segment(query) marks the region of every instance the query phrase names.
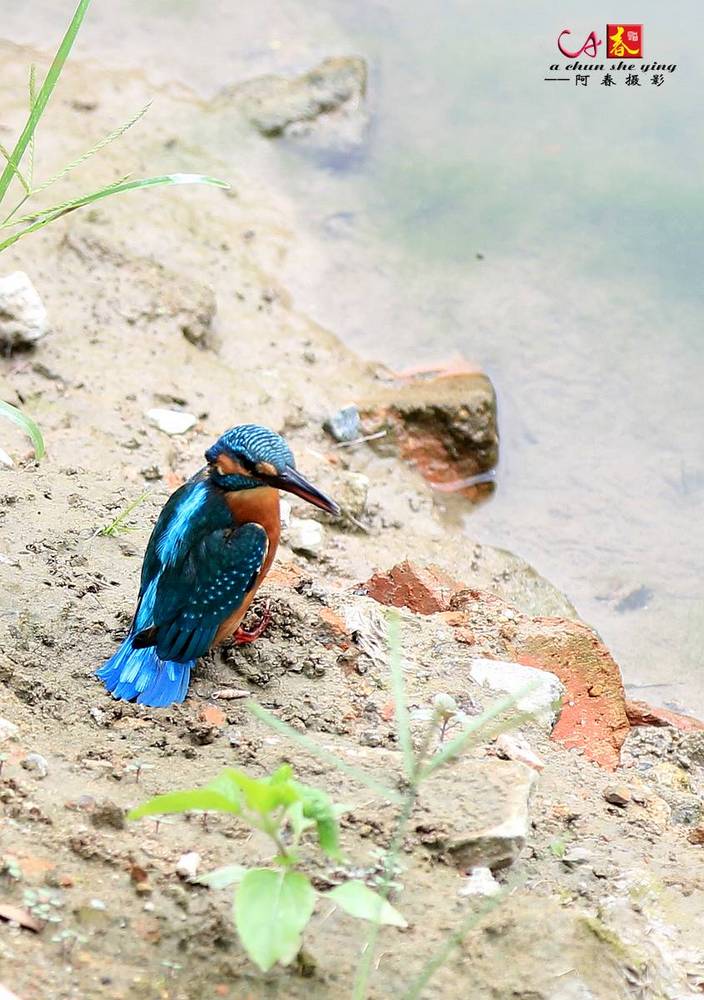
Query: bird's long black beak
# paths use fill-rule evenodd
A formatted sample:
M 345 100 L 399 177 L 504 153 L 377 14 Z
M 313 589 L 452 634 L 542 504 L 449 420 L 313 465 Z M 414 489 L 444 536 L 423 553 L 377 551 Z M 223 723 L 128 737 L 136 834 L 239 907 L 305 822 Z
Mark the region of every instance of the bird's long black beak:
M 287 466 L 281 475 L 267 477 L 267 482 L 271 485 L 298 496 L 324 511 L 336 516 L 341 513 L 339 507 L 334 501 L 319 490 L 308 481 L 294 468 Z

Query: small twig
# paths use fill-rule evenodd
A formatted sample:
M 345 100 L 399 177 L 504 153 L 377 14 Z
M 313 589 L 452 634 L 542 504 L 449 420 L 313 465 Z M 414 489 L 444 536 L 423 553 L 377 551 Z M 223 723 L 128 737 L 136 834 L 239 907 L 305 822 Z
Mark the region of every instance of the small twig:
M 338 442 L 335 446 L 337 448 L 346 448 L 355 446 L 362 443 L 378 439 L 387 436 L 387 430 L 382 430 L 377 432 L 359 437 L 349 441 Z

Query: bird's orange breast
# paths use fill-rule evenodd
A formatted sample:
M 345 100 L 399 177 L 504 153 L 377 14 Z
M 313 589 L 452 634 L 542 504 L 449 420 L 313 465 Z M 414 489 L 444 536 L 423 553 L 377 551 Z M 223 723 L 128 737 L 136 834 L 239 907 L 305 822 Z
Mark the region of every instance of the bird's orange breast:
M 243 602 L 220 626 L 215 638 L 216 644 L 233 634 L 244 617 L 256 592 L 270 568 L 278 547 L 280 536 L 280 514 L 279 493 L 277 489 L 265 486 L 239 491 L 226 493 L 225 498 L 235 525 L 239 526 L 246 523 L 255 523 L 264 527 L 268 540 L 268 547 L 263 565 L 253 588 L 246 596 Z

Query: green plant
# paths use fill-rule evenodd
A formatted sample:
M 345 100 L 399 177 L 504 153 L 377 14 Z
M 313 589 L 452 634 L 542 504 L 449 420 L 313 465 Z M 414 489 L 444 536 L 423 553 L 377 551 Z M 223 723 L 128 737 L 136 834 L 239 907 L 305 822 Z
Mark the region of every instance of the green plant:
M 272 729 L 322 760 L 366 785 L 398 806 L 396 826 L 384 858 L 379 894 L 385 900 L 391 889 L 410 818 L 422 785 L 440 768 L 447 765 L 479 740 L 490 741 L 503 732 L 514 729 L 533 717 L 531 712 L 506 713 L 533 689 L 533 684 L 496 702 L 481 714 L 469 719 L 461 716 L 453 699 L 447 695 L 435 697 L 432 716 L 416 745 L 412 741 L 401 658 L 400 620 L 396 611 L 388 614 L 389 628 L 389 665 L 394 698 L 397 738 L 403 761 L 403 774 L 396 786 L 385 785 L 363 771 L 347 764 L 255 703 L 248 702 L 248 710 Z M 467 916 L 428 961 L 406 991 L 399 995 L 405 1000 L 419 1000 L 432 976 L 479 921 L 502 901 L 504 894 L 498 894 Z M 373 924 L 363 948 L 353 989 L 353 1000 L 366 1000 L 380 926 L 378 922 Z M 460 732 L 445 743 L 448 719 L 461 726 Z
M 150 490 L 145 490 L 142 494 L 123 508 L 112 521 L 104 525 L 95 532 L 96 536 L 111 537 L 133 530 L 133 526 L 126 523 L 129 516 L 136 508 L 149 494 Z M 138 770 L 137 780 L 139 780 L 139 774 L 144 767 L 150 765 L 128 765 L 128 770 Z
M 31 440 L 34 448 L 36 458 L 41 459 L 45 453 L 45 448 L 43 438 L 40 430 L 36 423 L 29 417 L 16 407 L 4 401 L 0 400 L 0 415 L 14 423 L 27 433 Z
M 200 788 L 158 795 L 129 813 L 128 818 L 134 820 L 146 816 L 195 810 L 222 812 L 237 816 L 252 829 L 263 832 L 271 840 L 276 853 L 271 863 L 264 867 L 249 868 L 236 864 L 225 866 L 196 880 L 213 888 L 225 888 L 235 884 L 234 921 L 239 938 L 248 956 L 265 972 L 278 962 L 287 965 L 301 952 L 303 934 L 312 916 L 318 897 L 329 900 L 352 916 L 382 924 L 406 927 L 406 922 L 385 898 L 357 879 L 347 881 L 322 894 L 313 887 L 310 877 L 301 870 L 300 846 L 305 835 L 314 830 L 319 847 L 329 859 L 341 861 L 338 818 L 346 808 L 334 805 L 325 793 L 295 780 L 290 766 L 284 765 L 268 777 L 257 779 L 230 767 L 212 782 Z
M 87 160 L 120 137 L 143 117 L 149 106 L 143 109 L 43 182 L 34 185 L 35 139 L 37 128 L 57 83 L 90 4 L 91 0 L 79 0 L 72 19 L 39 91 L 36 87 L 35 68 L 31 67 L 29 77 L 29 113 L 23 129 L 11 152 L 0 145 L 0 154 L 6 161 L 0 177 L 0 205 L 2 205 L 13 182 L 23 190 L 19 200 L 0 222 L 0 230 L 11 230 L 10 234 L 0 241 L 0 252 L 11 246 L 23 237 L 40 229 L 64 215 L 77 209 L 107 197 L 128 191 L 163 185 L 186 184 L 201 184 L 228 187 L 227 182 L 201 174 L 174 173 L 139 179 L 122 178 L 86 194 L 33 210 L 30 214 L 17 215 L 21 208 L 29 201 L 72 172 Z M 22 170 L 25 154 L 27 158 L 27 170 Z
M 278 850 L 271 867 L 252 869 L 230 864 L 196 880 L 215 888 L 239 884 L 235 906 L 235 918 L 240 940 L 254 961 L 265 970 L 279 960 L 285 964 L 299 954 L 302 933 L 312 914 L 317 896 L 308 878 L 298 870 L 301 835 L 315 826 L 320 847 L 333 860 L 339 857 L 337 817 L 342 808 L 333 805 L 324 793 L 294 781 L 291 769 L 286 765 L 269 777 L 257 780 L 231 768 L 204 788 L 160 795 L 132 811 L 127 818 L 192 810 L 230 812 L 246 820 L 250 826 L 269 835 Z M 371 929 L 363 948 L 353 991 L 354 1000 L 366 999 L 381 924 L 406 926 L 402 916 L 387 902 L 400 867 L 400 852 L 422 783 L 481 739 L 487 741 L 533 718 L 530 712 L 505 715 L 533 689 L 534 684 L 500 700 L 477 717 L 466 719 L 448 694 L 435 697 L 432 717 L 415 746 L 412 739 L 403 676 L 398 614 L 389 613 L 389 657 L 398 740 L 403 760 L 403 776 L 387 783 L 350 764 L 253 702 L 246 705 L 255 717 L 305 751 L 371 789 L 377 795 L 398 807 L 396 826 L 382 861 L 377 893 L 360 880 L 351 880 L 323 894 L 349 913 L 370 921 Z M 504 898 L 501 893 L 469 913 L 426 964 L 401 996 L 406 1000 L 418 1000 L 434 974 L 480 920 Z M 445 744 L 449 719 L 463 728 Z

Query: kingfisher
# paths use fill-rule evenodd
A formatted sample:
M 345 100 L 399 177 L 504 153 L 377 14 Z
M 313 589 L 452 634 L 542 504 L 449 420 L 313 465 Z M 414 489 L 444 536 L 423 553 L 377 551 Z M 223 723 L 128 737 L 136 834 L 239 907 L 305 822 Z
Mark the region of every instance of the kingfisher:
M 252 642 L 267 624 L 267 614 L 253 631 L 240 626 L 255 594 L 271 566 L 280 538 L 279 489 L 296 495 L 324 511 L 339 516 L 339 506 L 297 472 L 294 456 L 285 440 L 272 430 L 251 423 L 229 428 L 205 453 L 207 464 L 171 495 L 161 512 L 149 540 L 143 562 L 137 606 L 130 630 L 120 647 L 96 672 L 109 692 L 117 698 L 160 708 L 184 701 L 195 661 L 211 648 L 232 637 L 236 642 Z

